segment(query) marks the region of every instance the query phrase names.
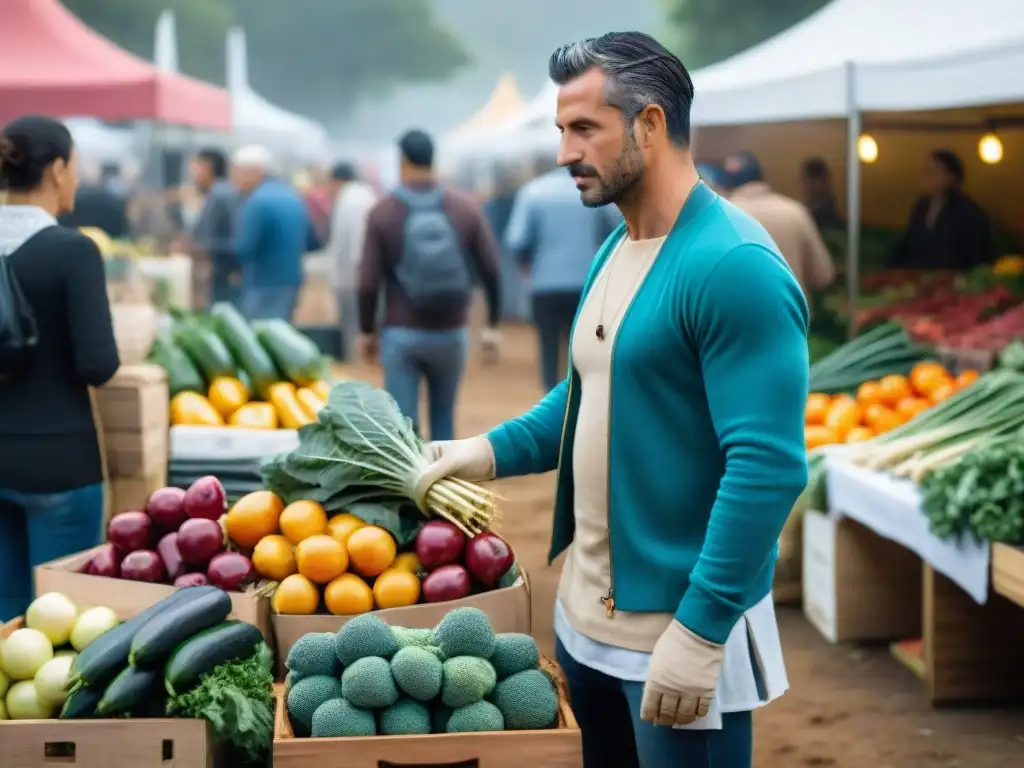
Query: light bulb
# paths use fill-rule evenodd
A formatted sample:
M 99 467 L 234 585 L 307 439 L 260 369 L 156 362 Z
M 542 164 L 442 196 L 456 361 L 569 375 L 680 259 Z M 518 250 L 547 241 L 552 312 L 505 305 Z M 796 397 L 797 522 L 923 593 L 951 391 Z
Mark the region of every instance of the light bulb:
M 874 162 L 878 159 L 879 151 L 878 145 L 875 139 L 869 134 L 863 134 L 858 138 L 857 147 L 858 156 L 861 162 L 869 164 Z
M 979 157 L 985 164 L 997 164 L 1003 159 L 1003 146 L 1000 139 L 994 133 L 988 133 L 981 137 L 978 144 L 978 151 Z

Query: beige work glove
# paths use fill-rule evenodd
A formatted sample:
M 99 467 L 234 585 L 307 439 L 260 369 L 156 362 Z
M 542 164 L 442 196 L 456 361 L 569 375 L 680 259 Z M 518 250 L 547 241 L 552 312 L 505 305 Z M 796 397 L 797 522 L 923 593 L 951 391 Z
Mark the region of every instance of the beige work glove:
M 658 640 L 652 654 L 641 706 L 641 719 L 662 726 L 687 725 L 707 714 L 716 691 L 724 656 L 724 646 L 704 640 L 677 621 L 673 621 Z
M 415 492 L 415 501 L 421 510 L 426 510 L 426 496 L 429 489 L 434 483 L 443 478 L 454 477 L 470 482 L 479 482 L 493 479 L 495 475 L 495 459 L 492 446 L 488 439 L 482 435 L 471 438 L 460 440 L 432 442 L 425 446 L 424 455 L 430 463 L 418 479 Z

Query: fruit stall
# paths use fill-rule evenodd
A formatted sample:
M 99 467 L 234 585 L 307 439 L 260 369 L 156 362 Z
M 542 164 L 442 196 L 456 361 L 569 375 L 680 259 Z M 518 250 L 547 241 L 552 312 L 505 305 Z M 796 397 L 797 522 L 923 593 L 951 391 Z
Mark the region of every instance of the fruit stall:
M 902 326 L 889 321 L 812 366 L 812 390 L 805 419 L 811 480 L 802 500 L 803 603 L 806 616 L 831 642 L 890 640 L 893 655 L 924 680 L 934 705 L 1019 698 L 1024 691 L 1019 639 L 1024 638 L 1024 560 L 1020 547 L 1024 541 L 1024 377 L 1015 365 L 1014 341 L 1006 335 L 994 371 L 952 370 L 944 366 Z M 893 351 L 894 369 L 881 376 L 864 368 L 861 383 L 838 374 L 835 357 L 886 344 L 917 350 L 901 363 Z
M 541 657 L 531 632 L 529 583 L 510 546 L 494 530 L 499 514 L 492 493 L 471 483 L 445 478 L 417 495 L 417 481 L 427 465 L 422 443 L 389 395 L 363 382 L 337 383 L 286 450 L 262 458 L 258 488 L 233 496 L 214 471 L 186 485 L 155 488 L 141 504 L 118 510 L 109 519 L 105 544 L 38 567 L 35 574 L 36 599 L 25 615 L 0 629 L 0 736 L 25 767 L 63 761 L 91 767 L 124 768 L 282 765 L 369 766 L 420 759 L 510 765 L 528 755 L 544 764 L 581 764 L 581 743 L 557 665 Z M 132 749 L 99 755 L 105 739 L 118 739 Z

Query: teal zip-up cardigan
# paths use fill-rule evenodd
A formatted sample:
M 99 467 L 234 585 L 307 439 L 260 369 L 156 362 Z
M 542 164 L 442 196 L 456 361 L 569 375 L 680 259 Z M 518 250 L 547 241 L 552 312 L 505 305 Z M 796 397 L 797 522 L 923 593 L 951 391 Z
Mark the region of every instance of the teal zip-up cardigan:
M 807 479 L 803 418 L 808 386 L 807 305 L 798 283 L 769 235 L 757 222 L 699 183 L 690 195 L 655 262 L 623 316 L 614 341 L 610 388 L 608 483 L 611 578 L 607 595 L 594 595 L 623 611 L 669 613 L 690 630 L 711 642 L 724 643 L 739 618 L 771 590 L 779 533 Z M 570 361 L 569 376 L 529 411 L 489 432 L 499 478 L 558 470 L 550 561 L 569 546 L 574 536 L 573 442 L 580 401 L 581 378 Z M 583 297 L 626 230 L 622 223 L 601 248 L 591 268 Z M 573 325 L 572 334 L 596 332 Z

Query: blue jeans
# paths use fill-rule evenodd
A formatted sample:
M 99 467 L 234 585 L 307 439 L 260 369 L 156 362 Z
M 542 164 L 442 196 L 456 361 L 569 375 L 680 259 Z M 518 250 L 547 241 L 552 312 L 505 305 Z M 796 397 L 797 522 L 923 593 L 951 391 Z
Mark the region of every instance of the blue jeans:
M 408 328 L 390 327 L 381 331 L 379 353 L 384 375 L 384 388 L 396 401 L 403 414 L 411 419 L 420 436 L 419 397 L 421 379 L 426 381 L 429 407 L 430 441 L 454 439 L 454 415 L 457 393 L 465 367 L 468 349 L 468 332 L 465 328 L 442 331 L 433 331 Z
M 33 568 L 43 563 L 77 553 L 99 545 L 104 539 L 103 522 L 103 485 L 95 484 L 60 493 L 44 494 L 26 494 L 0 488 L 0 623 L 24 614 L 33 597 Z
M 239 301 L 239 311 L 247 320 L 272 319 L 280 319 L 291 321 L 298 295 L 299 288 L 295 286 L 281 286 L 277 287 L 251 287 L 242 289 Z
M 572 708 L 582 732 L 584 768 L 752 768 L 752 717 L 750 712 L 723 713 L 722 730 L 692 730 L 655 726 L 640 719 L 640 712 L 644 683 L 620 680 L 581 664 L 570 656 L 559 641 L 556 646 L 556 656 L 570 690 Z
M 224 302 L 237 305 L 240 294 L 240 288 L 238 284 L 239 275 L 238 269 L 214 262 L 211 272 L 211 303 L 217 303 Z

